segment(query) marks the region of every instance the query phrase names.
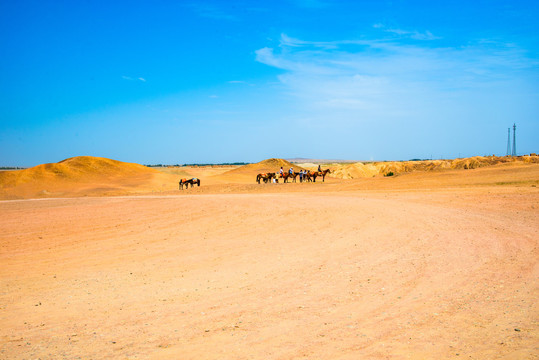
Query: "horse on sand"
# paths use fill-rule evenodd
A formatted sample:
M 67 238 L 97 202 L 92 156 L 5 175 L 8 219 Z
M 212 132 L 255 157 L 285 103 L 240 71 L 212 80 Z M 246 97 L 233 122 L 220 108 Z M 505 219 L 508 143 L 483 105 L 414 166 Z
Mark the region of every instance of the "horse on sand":
M 309 181 L 311 176 L 312 177 L 312 181 L 315 182 L 317 177 L 321 176 L 324 183 L 325 177 L 328 173 L 332 173 L 331 172 L 329 168 L 318 172 L 309 172 L 310 177 L 308 177 Z
M 186 179 L 185 178 L 180 180 L 179 185 L 180 189 L 183 190 L 183 188 L 184 184 L 186 188 L 188 188 L 190 183 L 191 185 L 191 189 L 196 183 L 199 187 L 200 185 L 200 179 L 196 178 Z
M 258 174 L 256 180 L 258 184 L 260 184 L 260 180 L 263 180 L 265 184 L 266 183 L 269 181 L 271 182 L 271 180 L 275 177 L 275 173 L 261 173 L 263 174 Z
M 283 173 L 279 176 L 281 177 L 285 180 L 282 181 L 285 183 L 287 183 L 288 179 L 291 178 L 295 180 L 295 176 L 293 174 L 286 172 L 284 173 Z

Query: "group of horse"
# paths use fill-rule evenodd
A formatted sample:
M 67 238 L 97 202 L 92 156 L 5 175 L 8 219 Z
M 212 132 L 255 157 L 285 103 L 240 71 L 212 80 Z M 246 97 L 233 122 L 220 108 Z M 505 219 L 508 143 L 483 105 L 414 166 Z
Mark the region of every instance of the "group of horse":
M 262 181 L 265 183 L 272 182 L 275 178 L 275 182 L 279 182 L 279 179 L 282 178 L 284 183 L 287 183 L 289 179 L 294 183 L 299 176 L 300 181 L 315 182 L 317 177 L 322 177 L 322 181 L 325 182 L 325 176 L 330 173 L 330 169 L 326 169 L 322 171 L 308 171 L 305 173 L 295 172 L 291 173 L 287 172 L 281 173 L 262 173 L 257 175 L 256 180 L 259 185 Z M 185 185 L 186 190 L 191 184 L 191 189 L 195 184 L 200 186 L 200 179 L 196 178 L 184 178 L 179 181 L 179 189 L 183 190 Z
M 191 187 L 192 188 L 196 183 L 199 187 L 200 185 L 200 179 L 196 178 L 187 179 L 185 178 L 183 179 L 181 179 L 179 183 L 179 187 L 182 191 L 185 184 L 186 189 L 187 187 L 188 189 L 190 183 Z
M 291 173 L 287 172 L 282 173 L 262 173 L 257 175 L 256 180 L 259 185 L 262 181 L 265 183 L 272 182 L 274 178 L 277 183 L 281 177 L 284 183 L 286 183 L 290 180 L 295 183 L 299 175 L 300 181 L 315 182 L 317 177 L 322 177 L 322 181 L 325 182 L 325 176 L 330 173 L 330 169 L 326 169 L 321 171 L 308 171 L 302 174 L 299 172 L 295 172 Z

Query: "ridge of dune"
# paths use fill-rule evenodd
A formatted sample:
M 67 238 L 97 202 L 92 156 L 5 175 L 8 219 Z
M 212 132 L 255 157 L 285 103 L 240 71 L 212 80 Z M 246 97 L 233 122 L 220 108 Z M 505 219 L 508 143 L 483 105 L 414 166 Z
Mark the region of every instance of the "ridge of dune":
M 248 164 L 226 172 L 222 175 L 251 175 L 259 173 L 268 172 L 277 172 L 282 166 L 286 171 L 290 168 L 294 168 L 299 170 L 303 170 L 302 166 L 295 165 L 286 160 L 278 158 L 270 158 L 256 163 Z
M 88 173 L 98 173 L 110 175 L 118 175 L 136 173 L 156 173 L 159 171 L 137 163 L 124 162 L 107 158 L 87 156 L 77 156 L 79 157 L 74 157 L 63 160 L 58 163 L 66 166 L 71 171 L 79 170 L 81 174 Z
M 278 158 L 271 158 L 255 163 L 247 164 L 225 172 L 214 177 L 214 179 L 220 182 L 231 183 L 253 183 L 257 174 L 264 173 L 273 172 L 277 173 L 282 166 L 284 171 L 289 171 L 287 170 L 293 167 L 294 171 L 305 170 L 303 167 L 293 164 L 286 160 Z

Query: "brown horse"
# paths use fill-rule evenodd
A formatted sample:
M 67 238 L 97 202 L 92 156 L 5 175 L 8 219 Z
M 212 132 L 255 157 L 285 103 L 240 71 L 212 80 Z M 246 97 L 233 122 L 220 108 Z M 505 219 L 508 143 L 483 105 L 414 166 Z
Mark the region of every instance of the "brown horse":
M 262 180 L 265 182 L 263 183 L 268 183 L 269 180 L 270 182 L 275 177 L 275 173 L 261 173 L 263 174 L 258 174 L 256 180 L 258 184 L 260 184 L 260 180 Z
M 295 179 L 294 175 L 287 172 L 284 173 L 279 176 L 281 177 L 285 180 L 282 181 L 285 183 L 287 183 L 288 179 L 291 178 Z
M 317 177 L 321 176 L 324 183 L 325 177 L 326 175 L 331 172 L 329 168 L 318 172 L 319 171 L 313 172 L 309 171 L 307 177 L 308 181 L 312 181 L 315 182 Z
M 179 183 L 179 187 L 182 191 L 185 184 L 186 190 L 189 186 L 190 183 L 191 185 L 191 189 L 196 183 L 199 187 L 200 185 L 200 179 L 196 178 L 193 178 L 189 179 L 181 179 Z
M 311 182 L 315 180 L 317 176 L 317 174 L 319 173 L 308 170 L 306 174 L 304 174 L 304 181 Z
M 323 170 L 320 172 L 318 172 L 318 176 L 322 176 L 323 180 L 324 183 L 325 177 L 328 173 L 332 173 L 331 172 L 329 168 L 324 170 Z

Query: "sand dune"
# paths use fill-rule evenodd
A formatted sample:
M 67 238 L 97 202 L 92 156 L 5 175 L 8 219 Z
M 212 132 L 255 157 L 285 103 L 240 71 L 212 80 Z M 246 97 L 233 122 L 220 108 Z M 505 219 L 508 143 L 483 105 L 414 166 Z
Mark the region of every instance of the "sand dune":
M 539 163 L 539 156 L 532 154 L 532 155 L 513 157 L 501 157 L 491 156 L 487 157 L 479 156 L 468 158 L 449 160 L 402 161 L 398 162 L 393 161 L 385 162 L 361 163 L 361 162 L 350 164 L 337 164 L 330 166 L 334 172 L 329 176 L 341 179 L 350 179 L 367 177 L 371 177 L 379 175 L 387 175 L 391 173 L 395 175 L 412 172 L 420 171 L 424 172 L 448 170 L 449 169 L 472 169 L 503 164 L 510 164 L 517 165 L 535 163 Z
M 257 163 L 249 164 L 245 165 L 229 171 L 222 175 L 239 174 L 247 174 L 250 176 L 255 175 L 259 173 L 272 172 L 278 172 L 281 167 L 286 171 L 291 168 L 295 168 L 293 169 L 298 170 L 304 169 L 301 166 L 295 165 L 283 159 L 271 158 Z
M 122 194 L 154 189 L 172 190 L 175 178 L 139 164 L 123 162 L 104 158 L 87 156 L 81 156 L 64 160 L 57 163 L 44 164 L 22 170 L 0 172 L 0 198 L 19 198 L 90 195 L 107 195 Z
M 196 177 L 201 179 L 202 187 L 188 190 L 193 193 L 219 192 L 272 191 L 279 191 L 267 187 L 263 188 L 255 187 L 256 174 L 267 172 L 277 172 L 281 166 L 285 171 L 292 167 L 297 171 L 302 169 L 316 170 L 317 164 L 292 164 L 286 160 L 273 158 L 242 166 L 198 166 L 155 169 L 132 163 L 127 163 L 104 158 L 82 156 L 64 160 L 58 163 L 45 164 L 23 170 L 0 172 L 0 199 L 12 199 L 87 196 L 120 195 L 155 193 L 173 193 L 178 190 L 178 182 L 180 178 Z M 513 157 L 477 157 L 449 160 L 387 162 L 336 164 L 323 165 L 333 171 L 325 181 L 331 183 L 338 180 L 367 179 L 382 177 L 389 174 L 400 175 L 415 173 L 438 173 L 497 167 L 513 167 L 526 166 L 539 163 L 539 157 L 534 154 L 529 156 Z M 363 184 L 368 187 L 375 186 L 392 186 L 389 184 Z M 309 188 L 301 188 L 303 192 Z M 311 186 L 311 190 L 317 187 Z

